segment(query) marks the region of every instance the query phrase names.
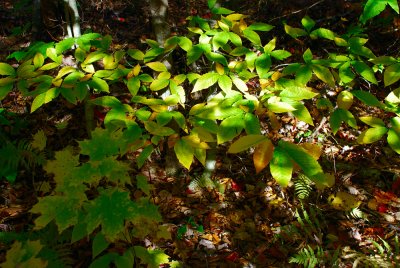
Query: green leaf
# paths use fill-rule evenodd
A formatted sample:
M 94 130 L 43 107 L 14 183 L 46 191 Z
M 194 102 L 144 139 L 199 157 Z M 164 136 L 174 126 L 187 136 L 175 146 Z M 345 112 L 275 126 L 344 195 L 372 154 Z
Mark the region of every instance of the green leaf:
M 298 119 L 312 126 L 314 126 L 313 120 L 308 110 L 301 102 L 297 101 L 290 101 L 289 104 L 297 110 L 292 111 L 291 113 Z
M 379 140 L 387 133 L 388 129 L 385 127 L 372 127 L 374 128 L 370 128 L 362 132 L 357 139 L 357 142 L 361 144 L 369 144 L 375 142 Z
M 14 84 L 12 83 L 4 85 L 0 85 L 0 101 L 4 99 L 8 94 L 10 92 L 11 92 L 14 86 Z
M 235 154 L 246 150 L 257 145 L 262 142 L 268 140 L 267 136 L 262 135 L 258 135 L 252 134 L 253 135 L 249 135 L 241 137 L 233 143 L 231 145 L 228 150 L 228 154 L 229 153 Z
M 181 48 L 185 51 L 188 52 L 192 47 L 192 41 L 188 38 L 184 36 L 180 37 L 179 38 L 179 43 L 178 43 Z
M 230 77 L 224 74 L 225 75 L 221 75 L 218 79 L 218 84 L 221 89 L 226 93 L 230 92 L 232 89 L 232 81 Z
M 354 68 L 356 71 L 358 73 L 364 78 L 368 81 L 376 85 L 377 85 L 377 81 L 374 75 L 374 73 L 372 69 L 365 63 L 361 61 L 354 61 L 351 63 Z
M 291 104 L 284 102 L 272 102 L 274 103 L 269 103 L 268 102 L 267 107 L 271 112 L 278 113 L 292 112 L 292 111 L 296 110 Z
M 180 139 L 175 143 L 174 148 L 175 153 L 179 161 L 185 168 L 190 169 L 190 167 L 193 161 L 194 153 L 194 148 L 187 143 L 184 139 Z
M 32 113 L 43 105 L 51 101 L 59 95 L 60 91 L 60 89 L 58 88 L 53 88 L 49 90 L 36 96 L 32 103 L 31 108 L 31 113 Z
M 304 28 L 309 32 L 310 32 L 310 31 L 315 25 L 315 21 L 312 19 L 307 15 L 306 16 L 302 18 L 301 22 Z
M 311 91 L 309 88 L 305 87 L 292 86 L 290 87 L 286 87 L 281 91 L 282 92 L 278 95 L 283 98 L 288 98 L 294 100 L 298 100 L 311 99 L 318 95 L 318 93 Z
M 226 32 L 222 31 L 224 32 L 219 32 L 213 37 L 212 42 L 214 50 L 218 50 L 219 48 L 224 46 L 229 41 L 230 35 Z
M 328 85 L 333 87 L 335 85 L 335 81 L 333 76 L 329 69 L 320 65 L 312 65 L 312 69 L 315 74 L 319 79 L 328 84 Z
M 342 122 L 344 122 L 356 129 L 357 127 L 356 119 L 354 117 L 349 111 L 342 109 L 338 108 L 332 113 L 330 119 L 330 123 L 332 130 L 333 134 L 336 134 L 340 127 Z
M 349 110 L 349 109 L 353 103 L 353 94 L 350 92 L 346 90 L 344 90 L 340 92 L 337 98 L 337 103 L 338 107 L 345 110 Z
M 199 44 L 197 45 L 192 46 L 192 47 L 187 53 L 187 65 L 189 65 L 193 63 L 200 58 L 200 57 L 205 51 L 204 52 L 204 47 Z
M 310 49 L 308 48 L 303 54 L 303 58 L 305 63 L 310 63 L 312 61 L 313 57 L 313 55 Z
M 92 81 L 91 79 L 88 83 L 89 86 L 99 92 L 105 92 L 109 93 L 109 86 L 107 82 L 102 79 L 96 77 L 92 77 Z
M 392 129 L 389 129 L 388 134 L 387 140 L 390 147 L 398 154 L 400 154 L 400 136 L 399 132 L 396 131 Z
M 304 30 L 300 28 L 295 28 L 290 26 L 286 24 L 284 26 L 285 32 L 293 38 L 297 38 L 302 36 L 306 36 L 307 34 L 308 33 Z
M 57 54 L 61 54 L 67 50 L 71 49 L 72 47 L 75 43 L 75 38 L 71 38 L 73 37 L 62 40 L 55 45 L 55 49 L 57 53 Z
M 318 28 L 310 33 L 310 36 L 316 38 L 318 37 L 330 40 L 334 40 L 336 36 L 336 34 L 332 31 L 328 29 L 322 28 Z
M 207 58 L 208 59 L 212 61 L 217 62 L 225 66 L 229 65 L 226 59 L 222 54 L 213 52 L 206 52 L 205 55 Z
M 303 148 L 297 145 L 282 140 L 280 140 L 277 148 L 282 147 L 290 158 L 301 168 L 305 175 L 314 181 L 314 180 L 318 181 L 318 177 L 323 174 L 323 170 L 317 160 L 312 156 Z M 323 182 L 319 182 L 317 183 L 323 184 Z
M 150 85 L 150 89 L 153 91 L 158 91 L 162 89 L 163 89 L 169 85 L 170 81 L 169 79 L 155 79 Z
M 261 133 L 260 121 L 259 120 L 256 115 L 255 115 L 251 113 L 246 113 L 244 118 L 245 126 L 245 130 L 248 135 Z
M 172 128 L 168 127 L 163 127 L 152 121 L 147 121 L 149 122 L 145 122 L 145 128 L 150 134 L 158 136 L 169 136 L 175 133 L 175 132 Z
M 269 55 L 264 53 L 257 57 L 256 61 L 255 59 L 255 63 L 257 74 L 258 74 L 260 79 L 267 79 L 268 77 L 268 72 L 271 66 L 271 59 Z
M 140 84 L 140 79 L 137 77 L 133 77 L 128 80 L 127 85 L 128 89 L 132 95 L 132 96 L 136 96 L 140 88 L 141 82 Z
M 245 82 L 241 79 L 235 76 L 231 76 L 231 78 L 233 82 L 233 83 L 236 87 L 238 89 L 243 93 L 246 93 L 248 90 L 248 88 Z
M 38 213 L 42 214 L 35 220 L 35 229 L 41 229 L 45 227 L 54 219 L 58 227 L 58 230 L 60 233 L 67 229 L 67 228 L 76 224 L 78 219 L 78 212 L 82 205 L 84 201 L 79 198 L 75 198 L 72 196 L 47 196 L 43 198 L 40 198 L 38 203 L 34 205 L 30 212 L 33 213 Z
M 101 225 L 101 233 L 111 241 L 115 241 L 117 238 L 119 233 L 125 229 L 125 221 L 133 219 L 136 217 L 135 204 L 130 199 L 129 193 L 111 188 L 112 189 L 107 189 L 101 192 L 100 195 L 85 205 L 86 214 L 85 221 L 87 225 L 87 233 L 89 234 L 93 232 L 97 227 Z
M 221 144 L 225 142 L 233 140 L 233 139 L 241 133 L 244 127 L 244 124 L 243 115 L 241 114 L 235 116 L 229 117 L 223 120 L 220 125 L 218 129 L 217 136 L 217 140 L 218 144 Z
M 31 241 L 27 239 L 22 242 L 18 241 L 14 241 L 11 247 L 7 252 L 5 258 L 6 260 L 3 259 L 2 266 L 4 268 L 12 268 L 16 267 L 20 268 L 39 267 L 48 267 L 48 261 L 37 257 L 41 255 L 41 251 L 43 247 L 40 241 L 41 240 Z
M 129 56 L 136 60 L 140 60 L 139 61 L 144 59 L 144 53 L 141 51 L 137 49 L 129 49 L 127 52 Z
M 88 65 L 101 59 L 108 55 L 100 51 L 94 51 L 87 55 L 85 60 L 84 60 L 82 64 L 87 65 Z
M 395 83 L 400 79 L 400 63 L 396 63 L 396 64 L 391 65 L 385 69 L 384 76 L 384 81 L 385 87 L 386 87 Z
M 242 46 L 239 46 L 232 50 L 229 54 L 233 56 L 242 56 L 250 52 L 251 51 L 247 48 Z
M 291 56 L 292 54 L 289 52 L 285 50 L 276 50 L 272 51 L 270 55 L 276 59 L 279 60 L 283 60 Z
M 264 49 L 264 53 L 269 54 L 275 49 L 276 45 L 276 38 L 274 38 L 266 45 L 265 45 L 263 49 Z
M 93 259 L 99 254 L 105 250 L 109 245 L 110 243 L 106 240 L 104 235 L 102 233 L 98 233 L 94 238 L 92 244 L 92 259 Z
M 169 256 L 162 251 L 163 250 L 155 249 L 156 250 L 147 249 L 141 246 L 134 246 L 134 251 L 136 255 L 141 261 L 143 264 L 147 264 L 147 266 L 145 267 L 152 268 L 158 268 L 163 264 L 169 263 Z
M 400 133 L 400 117 L 394 117 L 390 119 L 391 127 L 391 129 L 395 130 L 398 133 Z
M 220 76 L 218 73 L 209 73 L 211 72 L 203 74 L 200 78 L 198 78 L 192 91 L 192 93 L 195 92 L 211 87 L 213 85 L 219 80 Z
M 269 31 L 273 29 L 275 27 L 269 24 L 256 22 L 252 24 L 245 29 L 245 30 L 248 29 L 255 31 Z
M 397 104 L 400 103 L 400 88 L 398 88 L 389 93 L 387 97 L 384 99 L 388 102 L 393 104 Z
M 147 66 L 153 70 L 159 72 L 167 72 L 168 70 L 166 66 L 161 62 L 150 62 L 145 64 L 147 65 Z
M 355 90 L 351 92 L 354 96 L 364 103 L 369 106 L 378 107 L 382 107 L 383 105 L 374 95 L 369 92 L 361 90 Z
M 232 44 L 236 46 L 237 47 L 241 47 L 242 45 L 242 41 L 240 37 L 240 36 L 235 33 L 231 32 L 227 33 L 229 34 L 229 39 L 231 40 Z
M 339 68 L 339 76 L 343 83 L 347 84 L 354 80 L 355 76 L 351 68 L 351 63 L 349 62 L 344 62 Z
M 145 162 L 150 156 L 152 153 L 154 149 L 155 148 L 151 145 L 145 147 L 137 158 L 136 160 L 138 168 L 141 168 Z
M 385 8 L 388 2 L 388 0 L 368 0 L 364 7 L 364 9 L 360 19 L 361 22 L 364 23 L 368 20 L 380 14 Z
M 270 163 L 270 171 L 272 176 L 278 183 L 280 185 L 283 187 L 287 187 L 291 179 L 292 175 L 293 167 L 293 163 L 291 159 L 284 149 L 279 146 L 277 146 L 274 150 L 272 159 Z
M 144 55 L 144 63 L 149 62 L 161 55 L 163 54 L 165 49 L 164 48 L 156 47 L 147 51 Z
M 295 81 L 304 86 L 311 80 L 312 76 L 312 70 L 309 66 L 305 65 L 298 67 L 295 73 L 296 73 Z M 291 71 L 287 69 L 285 69 L 288 71 Z
M 153 188 L 152 185 L 150 185 L 146 176 L 140 174 L 136 176 L 136 184 L 138 189 L 139 189 L 148 196 L 150 196 L 150 192 L 152 189 Z
M 261 40 L 259 35 L 254 31 L 248 28 L 244 29 L 246 30 L 243 30 L 243 36 L 245 37 L 251 42 L 256 45 L 261 46 Z
M 235 11 L 230 10 L 226 8 L 221 7 L 217 8 L 216 9 L 215 7 L 211 9 L 211 13 L 219 15 L 225 15 L 233 13 Z

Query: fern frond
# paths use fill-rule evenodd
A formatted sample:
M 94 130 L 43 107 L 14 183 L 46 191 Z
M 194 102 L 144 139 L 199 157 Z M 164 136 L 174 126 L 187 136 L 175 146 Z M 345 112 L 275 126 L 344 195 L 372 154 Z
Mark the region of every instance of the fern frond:
M 308 246 L 302 249 L 296 254 L 289 259 L 289 263 L 294 263 L 302 265 L 305 267 L 312 268 L 316 267 L 316 265 L 320 262 L 320 258 L 319 254 L 323 255 L 323 250 L 319 247 L 317 247 L 317 256 L 314 251 L 309 244 Z
M 188 184 L 188 189 L 194 192 L 199 191 L 200 191 L 203 189 L 212 190 L 218 187 L 217 183 L 207 176 L 202 176 L 200 177 L 191 179 L 193 180 Z
M 294 181 L 294 187 L 296 196 L 300 199 L 307 199 L 312 191 L 312 186 L 313 182 L 305 175 L 301 173 L 299 173 L 297 177 Z
M 354 208 L 347 212 L 346 211 L 346 216 L 348 219 L 359 220 L 364 220 L 368 221 L 367 215 L 362 211 L 358 208 Z

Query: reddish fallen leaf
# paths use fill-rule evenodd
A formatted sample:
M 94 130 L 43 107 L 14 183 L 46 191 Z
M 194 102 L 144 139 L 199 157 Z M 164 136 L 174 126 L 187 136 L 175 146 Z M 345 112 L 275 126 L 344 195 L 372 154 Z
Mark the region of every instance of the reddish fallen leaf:
M 382 213 L 386 213 L 388 210 L 388 206 L 385 204 L 378 204 L 377 209 L 378 212 Z
M 370 228 L 365 228 L 364 231 L 364 235 L 369 236 L 373 235 L 382 236 L 384 235 L 384 228 L 382 227 L 368 227 Z
M 231 188 L 235 191 L 241 191 L 243 190 L 241 185 L 240 185 L 234 181 L 232 179 L 231 182 Z
M 400 198 L 397 197 L 394 193 L 390 192 L 385 192 L 381 190 L 378 189 L 374 191 L 374 196 L 378 202 L 379 203 L 387 204 L 397 206 L 400 202 Z
M 225 259 L 229 261 L 234 262 L 238 261 L 239 257 L 239 254 L 237 252 L 233 252 L 229 254 Z

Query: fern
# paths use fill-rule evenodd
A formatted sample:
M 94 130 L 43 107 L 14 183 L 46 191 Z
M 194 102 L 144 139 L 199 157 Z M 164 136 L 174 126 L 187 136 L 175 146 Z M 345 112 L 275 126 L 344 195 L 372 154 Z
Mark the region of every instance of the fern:
M 305 267 L 311 268 L 316 267 L 316 265 L 320 263 L 320 259 L 322 259 L 324 251 L 318 246 L 316 252 L 312 249 L 310 245 L 308 245 L 308 246 L 299 251 L 299 252 L 289 259 L 289 263 L 294 263 L 302 265 Z
M 305 175 L 301 173 L 299 173 L 297 178 L 294 181 L 294 187 L 296 196 L 300 199 L 307 199 L 312 191 L 312 186 L 313 182 Z
M 191 182 L 189 183 L 188 188 L 191 191 L 195 192 L 200 191 L 203 189 L 212 190 L 216 188 L 218 188 L 218 183 L 214 181 L 210 178 L 207 176 L 200 176 L 202 177 L 193 178 Z

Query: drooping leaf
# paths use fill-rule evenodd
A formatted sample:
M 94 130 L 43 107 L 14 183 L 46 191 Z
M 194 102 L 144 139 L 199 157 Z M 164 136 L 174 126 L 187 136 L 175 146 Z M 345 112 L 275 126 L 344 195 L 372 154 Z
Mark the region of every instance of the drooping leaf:
M 286 187 L 289 183 L 291 179 L 292 175 L 293 167 L 293 163 L 291 159 L 287 153 L 282 147 L 278 146 L 279 147 L 275 147 L 270 165 L 270 169 L 272 177 L 283 187 Z
M 293 38 L 297 38 L 302 36 L 306 36 L 307 34 L 308 33 L 304 30 L 300 28 L 298 28 L 292 27 L 286 24 L 285 23 L 284 28 L 285 32 Z
M 350 126 L 354 128 L 357 128 L 357 124 L 356 120 L 353 115 L 349 111 L 342 109 L 338 108 L 331 114 L 330 121 L 330 125 L 332 129 L 333 134 L 336 134 L 340 127 L 342 122 L 344 122 L 348 124 Z
M 377 85 L 377 81 L 376 79 L 373 71 L 365 62 L 361 61 L 354 61 L 353 60 L 352 65 L 356 71 L 358 73 L 364 78 L 368 81 L 376 85 Z
M 244 37 L 245 37 L 251 42 L 256 45 L 261 46 L 261 40 L 259 35 L 254 31 L 248 28 L 246 28 L 243 32 Z
M 260 122 L 256 115 L 255 115 L 251 113 L 246 113 L 244 117 L 245 125 L 245 130 L 248 135 L 253 134 L 260 134 L 261 132 Z
M 374 95 L 367 91 L 359 90 L 355 90 L 351 92 L 354 96 L 364 103 L 369 106 L 378 107 L 382 107 L 383 105 Z
M 366 124 L 372 127 L 385 127 L 385 124 L 382 119 L 374 117 L 364 116 L 366 117 L 359 117 L 360 120 Z
M 387 140 L 390 147 L 398 154 L 400 154 L 400 134 L 399 132 L 392 129 L 389 129 L 388 134 Z
M 165 88 L 169 85 L 170 81 L 169 79 L 165 79 L 157 78 L 150 84 L 150 89 L 153 91 L 158 91 Z
M 379 140 L 387 133 L 388 129 L 385 127 L 372 127 L 362 132 L 357 139 L 357 142 L 361 144 L 369 144 L 375 142 Z
M 0 75 L 13 76 L 15 76 L 15 72 L 14 68 L 10 65 L 6 63 L 1 62 L 0 65 Z
M 335 85 L 335 81 L 333 76 L 329 69 L 323 66 L 314 64 L 316 65 L 312 65 L 312 69 L 316 76 L 321 80 L 329 85 L 333 87 Z
M 262 142 L 266 141 L 268 139 L 266 136 L 262 135 L 257 135 L 251 134 L 253 135 L 249 135 L 241 137 L 233 143 L 231 145 L 228 150 L 228 153 L 233 153 L 233 154 L 241 152 L 246 150 L 250 148 L 251 147 L 255 146 Z
M 190 167 L 193 161 L 194 153 L 194 148 L 187 143 L 184 139 L 180 139 L 175 143 L 174 148 L 175 153 L 179 161 L 185 168 L 190 169 Z
M 269 139 L 267 139 L 256 146 L 254 152 L 253 156 L 253 160 L 256 171 L 257 174 L 267 167 L 273 157 L 274 147 L 272 143 Z
M 384 81 L 385 87 L 388 86 L 389 86 L 397 82 L 400 78 L 400 63 L 396 63 L 396 64 L 391 65 L 385 69 L 384 74 Z
M 221 89 L 226 93 L 230 92 L 232 89 L 232 81 L 230 77 L 224 74 L 225 75 L 221 75 L 218 79 L 218 84 Z
M 264 79 L 268 78 L 268 72 L 271 66 L 271 59 L 269 55 L 265 53 L 263 54 L 261 54 L 255 61 L 255 65 L 257 73 L 258 74 L 260 79 Z
M 203 74 L 200 78 L 198 78 L 192 91 L 192 92 L 196 92 L 210 87 L 216 83 L 219 80 L 220 76 L 218 73 L 209 73 L 211 72 Z
M 318 95 L 318 93 L 316 92 L 311 91 L 310 88 L 304 87 L 293 86 L 289 87 L 285 87 L 281 92 L 279 95 L 279 96 L 283 98 L 288 98 L 294 100 L 298 100 L 311 99 Z
M 102 252 L 109 246 L 109 242 L 107 241 L 105 237 L 102 233 L 98 233 L 94 238 L 92 244 L 92 259 L 93 259 Z

